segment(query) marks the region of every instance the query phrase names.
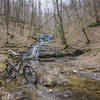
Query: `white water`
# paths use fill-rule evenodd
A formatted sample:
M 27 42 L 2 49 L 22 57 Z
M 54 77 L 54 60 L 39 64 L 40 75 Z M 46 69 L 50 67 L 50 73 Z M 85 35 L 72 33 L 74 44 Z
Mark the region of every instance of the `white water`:
M 53 42 L 53 39 L 50 39 L 54 36 L 51 35 L 47 37 L 46 38 L 44 34 L 45 39 L 43 41 L 43 33 L 42 35 L 39 42 L 38 43 L 37 42 L 35 46 L 34 44 L 30 50 L 27 51 L 29 52 L 26 52 L 25 56 L 24 54 L 24 58 L 33 58 L 38 60 L 40 53 L 40 47 L 52 42 Z M 49 39 L 49 37 L 50 37 L 50 38 Z
M 38 59 L 39 55 L 39 45 L 34 45 L 36 46 L 32 47 L 31 51 L 30 58 L 33 58 Z

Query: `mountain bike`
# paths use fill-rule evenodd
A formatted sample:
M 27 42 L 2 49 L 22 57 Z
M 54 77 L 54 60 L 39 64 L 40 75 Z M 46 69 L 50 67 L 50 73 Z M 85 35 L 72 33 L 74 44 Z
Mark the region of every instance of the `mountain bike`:
M 14 55 L 10 54 L 9 58 L 11 58 L 11 61 L 6 61 L 6 71 L 9 77 L 13 78 L 17 78 L 17 77 L 19 74 L 21 70 L 27 83 L 31 83 L 35 85 L 37 85 L 38 79 L 37 74 L 33 67 L 26 63 L 27 61 L 28 60 L 30 59 L 23 59 L 24 58 L 20 55 Z

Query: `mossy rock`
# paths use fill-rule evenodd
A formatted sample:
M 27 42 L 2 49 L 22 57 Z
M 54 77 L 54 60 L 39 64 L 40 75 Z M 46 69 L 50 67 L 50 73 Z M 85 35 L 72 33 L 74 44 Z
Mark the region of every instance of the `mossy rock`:
M 99 73 L 100 73 L 100 70 L 99 69 L 92 72 Z

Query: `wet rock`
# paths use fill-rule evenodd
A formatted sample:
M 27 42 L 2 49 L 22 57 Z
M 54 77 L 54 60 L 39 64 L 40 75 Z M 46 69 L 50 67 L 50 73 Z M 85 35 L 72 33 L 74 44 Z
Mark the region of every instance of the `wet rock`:
M 46 58 L 44 57 L 48 58 L 51 57 L 55 57 L 55 52 L 42 52 L 40 56 L 38 57 L 42 58 Z
M 63 99 L 64 100 L 66 99 L 67 100 L 67 98 L 73 96 L 73 93 L 69 90 L 65 90 L 67 91 L 60 91 L 55 93 L 57 97 L 59 97 Z
M 41 80 L 40 83 L 42 83 L 44 86 L 49 87 L 55 87 L 57 85 L 61 85 L 65 86 L 67 84 L 66 77 L 65 77 L 62 75 L 52 75 L 54 74 L 50 75 L 50 73 L 48 76 L 44 76 L 39 80 Z M 53 73 L 54 73 L 54 72 L 53 71 Z
M 60 51 L 62 50 L 58 49 L 60 48 L 53 47 L 50 45 L 43 45 L 39 47 L 39 57 L 42 58 L 56 57 L 60 57 L 65 55 L 65 53 Z
M 73 70 L 73 73 L 78 73 L 80 71 L 76 70 Z
M 51 93 L 54 91 L 51 89 L 49 89 L 48 92 Z
M 65 79 L 63 80 L 58 80 L 57 85 L 59 85 L 66 86 L 67 82 Z
M 22 98 L 18 99 L 19 100 L 33 100 L 29 97 L 20 97 Z
M 44 86 L 48 87 L 55 86 L 56 85 L 56 81 L 53 81 L 55 80 L 51 78 L 48 78 L 44 79 L 44 83 L 43 81 Z
M 50 43 L 54 41 L 54 35 L 50 33 L 49 34 L 45 33 L 41 33 L 39 38 L 39 42 L 49 42 Z

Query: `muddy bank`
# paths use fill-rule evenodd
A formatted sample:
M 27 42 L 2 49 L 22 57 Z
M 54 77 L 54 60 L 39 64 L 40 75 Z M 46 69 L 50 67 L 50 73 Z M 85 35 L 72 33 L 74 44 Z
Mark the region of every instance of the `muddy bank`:
M 58 85 L 57 87 L 57 85 L 53 87 L 44 87 L 43 85 L 39 85 L 38 83 L 38 88 L 34 87 L 36 86 L 30 85 L 25 85 L 20 83 L 16 81 L 12 81 L 5 87 L 7 88 L 3 88 L 3 86 L 0 91 L 1 95 L 0 97 L 3 98 L 0 100 L 100 100 L 100 83 L 98 81 L 94 81 L 89 79 L 77 77 L 78 76 L 74 76 L 72 77 L 68 77 L 67 79 L 67 83 L 68 81 L 67 85 Z
M 30 62 L 38 74 L 39 81 L 38 84 L 38 88 L 37 88 L 33 85 L 29 84 L 25 84 L 25 81 L 22 75 L 19 76 L 16 80 L 12 80 L 8 79 L 6 87 L 3 86 L 5 85 L 1 85 L 0 89 L 1 93 L 0 94 L 2 99 L 5 100 L 100 100 L 100 95 L 99 97 L 100 91 L 100 81 L 99 83 L 100 77 L 100 65 L 99 67 L 100 62 L 99 61 L 100 56 L 98 53 L 98 56 L 82 56 L 84 55 L 77 57 L 68 57 L 47 59 L 43 59 L 39 61 L 32 61 Z M 3 59 L 2 60 L 6 58 L 6 56 L 3 57 L 3 55 L 2 55 Z

